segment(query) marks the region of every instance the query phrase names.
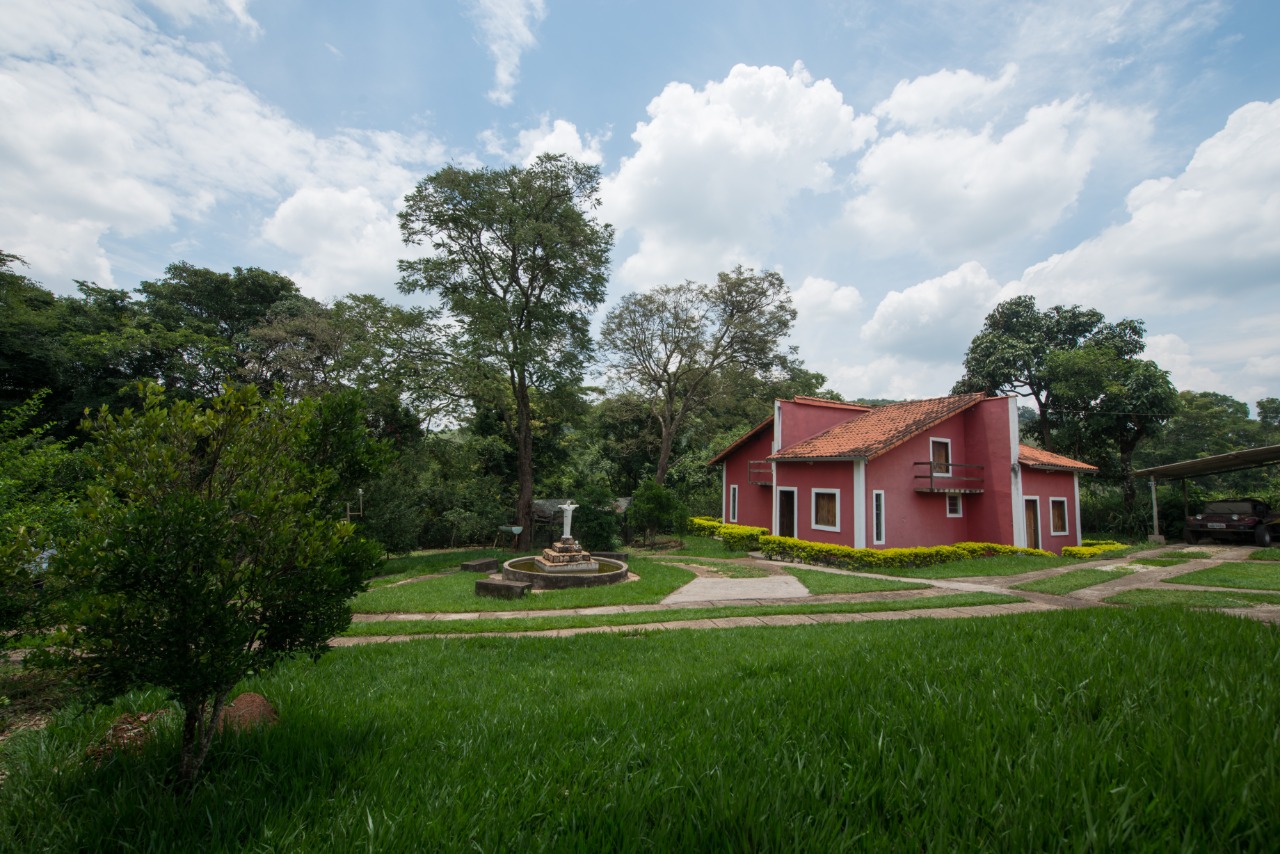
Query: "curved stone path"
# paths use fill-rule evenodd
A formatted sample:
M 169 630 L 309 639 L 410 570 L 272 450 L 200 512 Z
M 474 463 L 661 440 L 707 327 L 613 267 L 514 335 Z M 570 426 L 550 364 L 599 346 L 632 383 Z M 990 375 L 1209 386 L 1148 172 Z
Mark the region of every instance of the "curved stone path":
M 1142 588 L 1160 589 L 1171 578 L 1230 561 L 1244 561 L 1256 549 L 1251 546 L 1185 546 L 1180 544 L 1160 547 L 1121 558 L 1106 558 L 1010 576 L 978 576 L 959 579 L 916 579 L 824 567 L 768 561 L 759 556 L 733 560 L 698 558 L 701 564 L 681 563 L 678 557 L 665 561 L 695 571 L 696 578 L 657 604 L 605 606 L 573 609 L 500 611 L 496 612 L 355 614 L 352 622 L 444 621 L 565 616 L 599 616 L 634 613 L 654 613 L 655 621 L 636 624 L 509 632 L 384 635 L 333 638 L 331 645 L 340 647 L 428 638 L 442 639 L 495 636 L 528 637 L 565 637 L 577 634 L 818 624 L 910 619 L 975 617 L 1078 608 L 1109 607 L 1102 600 L 1125 591 Z M 693 608 L 779 604 L 783 602 L 826 603 L 851 603 L 902 600 L 934 596 L 943 591 L 1012 594 L 1026 601 L 1011 604 L 856 613 L 797 614 L 688 620 L 660 620 L 661 613 Z M 786 569 L 790 567 L 874 579 L 925 584 L 920 590 L 813 595 Z M 1064 595 L 1014 590 L 1013 586 L 1083 568 L 1130 569 L 1133 573 Z M 1172 556 L 1185 549 L 1209 553 L 1213 556 L 1169 567 L 1149 567 L 1130 563 L 1134 558 Z M 1261 605 L 1250 608 L 1220 609 L 1228 613 L 1280 625 L 1280 605 Z M 768 574 L 757 578 L 723 578 L 704 564 L 721 563 L 764 569 Z M 1173 585 L 1165 589 L 1241 592 L 1235 588 L 1218 588 L 1195 585 Z

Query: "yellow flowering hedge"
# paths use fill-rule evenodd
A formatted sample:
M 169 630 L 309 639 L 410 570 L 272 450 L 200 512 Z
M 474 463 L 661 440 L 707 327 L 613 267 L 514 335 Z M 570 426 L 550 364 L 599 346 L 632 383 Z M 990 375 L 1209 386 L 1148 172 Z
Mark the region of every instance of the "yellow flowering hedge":
M 1085 540 L 1083 546 L 1067 546 L 1062 549 L 1062 556 L 1080 559 L 1094 558 L 1108 553 L 1128 549 L 1128 545 L 1120 543 L 1107 541 Z
M 956 561 L 999 555 L 1020 555 L 1053 556 L 1046 551 L 989 543 L 963 542 L 945 546 L 878 549 L 856 548 L 840 545 L 804 541 L 794 538 L 765 535 L 759 538 L 760 548 L 768 558 L 796 562 L 863 570 L 917 568 Z
M 718 520 L 710 517 L 692 517 L 689 521 L 689 532 L 700 536 L 715 537 L 721 539 L 727 547 L 734 550 L 752 551 L 759 549 L 759 538 L 769 532 L 764 528 L 722 523 Z

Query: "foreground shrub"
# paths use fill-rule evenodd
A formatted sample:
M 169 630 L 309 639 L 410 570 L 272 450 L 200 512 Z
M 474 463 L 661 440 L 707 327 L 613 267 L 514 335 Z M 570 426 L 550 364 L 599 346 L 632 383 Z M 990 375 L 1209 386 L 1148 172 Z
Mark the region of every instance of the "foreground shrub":
M 309 463 L 315 403 L 290 404 L 279 395 L 263 401 L 254 385 L 227 391 L 205 406 L 189 401 L 171 401 L 154 385 L 145 390 L 145 409 L 113 415 L 104 410 L 87 425 L 95 442 L 94 461 L 100 480 L 88 491 L 80 536 L 52 562 L 51 571 L 67 585 L 59 664 L 103 701 L 149 685 L 161 688 L 178 702 L 184 715 L 178 783 L 187 788 L 196 780 L 229 691 L 248 673 L 260 671 L 293 654 L 320 655 L 330 638 L 350 625 L 349 601 L 381 558 L 381 546 L 355 538 L 353 525 L 322 517 L 317 506 L 336 473 Z
M 1084 559 L 1095 558 L 1108 553 L 1127 550 L 1129 546 L 1125 544 L 1108 541 L 1085 540 L 1083 546 L 1067 546 L 1062 549 L 1062 556 L 1071 558 Z
M 761 536 L 768 536 L 768 529 L 764 528 L 731 524 L 723 524 L 718 520 L 707 517 L 693 517 L 688 522 L 690 534 L 720 538 L 728 549 L 739 551 L 754 551 L 759 549 Z

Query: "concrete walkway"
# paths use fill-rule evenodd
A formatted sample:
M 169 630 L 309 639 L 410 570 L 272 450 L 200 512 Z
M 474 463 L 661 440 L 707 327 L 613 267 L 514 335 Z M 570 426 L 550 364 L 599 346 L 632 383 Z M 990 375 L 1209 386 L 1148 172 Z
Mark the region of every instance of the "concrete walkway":
M 655 621 L 638 624 L 511 632 L 386 635 L 334 638 L 330 644 L 341 647 L 416 639 L 496 636 L 563 637 L 587 633 L 610 633 L 680 629 L 707 629 L 752 626 L 779 626 L 928 618 L 982 617 L 1050 610 L 1107 607 L 1103 600 L 1130 589 L 1215 590 L 1221 592 L 1248 592 L 1198 585 L 1164 584 L 1170 579 L 1229 561 L 1245 561 L 1255 548 L 1250 546 L 1187 546 L 1179 544 L 1161 547 L 1122 558 L 1106 558 L 1008 576 L 979 576 L 961 579 L 917 579 L 825 567 L 769 561 L 757 556 L 744 560 L 697 559 L 703 562 L 731 564 L 767 571 L 768 576 L 753 578 L 726 578 L 703 565 L 684 565 L 698 576 L 657 604 L 605 606 L 571 609 L 476 612 L 355 614 L 352 622 L 444 621 L 654 613 Z M 943 593 L 988 593 L 1019 596 L 1024 602 L 998 605 L 869 612 L 728 617 L 715 619 L 661 620 L 658 614 L 693 608 L 779 604 L 784 601 L 810 603 L 859 603 L 931 597 Z M 879 580 L 920 583 L 928 586 L 918 590 L 812 595 L 797 578 L 787 572 L 790 567 Z M 1016 585 L 1084 568 L 1127 569 L 1133 573 L 1064 595 L 1047 594 L 1011 589 Z M 1131 562 L 1140 557 L 1175 557 L 1180 551 L 1195 551 L 1213 555 L 1170 567 L 1151 567 Z M 1265 605 L 1252 608 L 1222 609 L 1226 613 L 1280 625 L 1280 606 Z

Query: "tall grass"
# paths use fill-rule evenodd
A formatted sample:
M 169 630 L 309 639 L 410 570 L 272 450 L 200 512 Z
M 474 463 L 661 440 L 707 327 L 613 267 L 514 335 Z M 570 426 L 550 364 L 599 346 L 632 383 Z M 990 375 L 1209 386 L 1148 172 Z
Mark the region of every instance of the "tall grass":
M 175 797 L 164 785 L 177 736 L 170 730 L 141 753 L 94 766 L 83 760 L 84 746 L 106 717 L 64 718 L 43 734 L 16 736 L 3 747 L 9 778 L 0 790 L 0 849 L 23 851 L 96 848 L 187 851 L 296 850 L 974 850 L 1267 850 L 1280 835 L 1280 739 L 1280 636 L 1270 627 L 1220 615 L 1168 609 L 1089 609 L 1002 618 L 537 639 L 428 640 L 337 651 L 315 664 L 300 662 L 246 684 L 277 703 L 282 720 L 274 729 L 219 741 L 209 758 L 207 778 L 190 797 Z

